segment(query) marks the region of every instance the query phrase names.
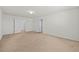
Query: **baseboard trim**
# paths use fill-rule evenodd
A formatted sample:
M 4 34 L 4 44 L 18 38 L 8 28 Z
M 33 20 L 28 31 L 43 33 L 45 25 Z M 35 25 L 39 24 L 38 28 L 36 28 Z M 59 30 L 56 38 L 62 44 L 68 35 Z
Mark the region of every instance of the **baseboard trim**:
M 17 32 L 8 34 L 4 34 L 3 36 L 10 35 L 18 34 L 26 32 L 34 32 L 32 31 L 26 31 L 22 32 Z
M 59 36 L 46 33 L 42 33 L 49 36 L 54 37 L 61 39 L 65 39 L 70 41 L 74 41 L 79 42 L 79 40 L 76 40 L 69 38 Z

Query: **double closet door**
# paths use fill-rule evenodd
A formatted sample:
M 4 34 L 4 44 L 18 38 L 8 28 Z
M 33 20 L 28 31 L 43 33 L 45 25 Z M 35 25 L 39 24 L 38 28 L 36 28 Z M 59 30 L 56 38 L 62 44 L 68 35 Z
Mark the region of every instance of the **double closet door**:
M 14 18 L 14 32 L 16 33 L 20 32 L 24 32 L 25 30 L 25 24 L 26 20 L 21 17 L 18 17 Z
M 43 32 L 43 19 L 35 19 L 33 22 L 34 26 L 33 24 L 33 31 L 38 32 Z
M 24 17 L 15 17 L 14 20 L 14 32 L 16 33 L 21 32 L 25 32 L 32 31 L 32 19 L 31 19 Z
M 3 21 L 2 26 L 3 24 L 2 28 L 3 27 L 2 29 L 3 35 L 8 34 L 10 34 L 22 32 L 27 31 L 25 32 L 30 31 L 32 31 L 32 20 L 29 18 L 24 17 L 12 16 L 8 15 L 4 15 L 3 18 L 2 23 Z
M 14 30 L 15 33 L 21 32 L 25 32 L 32 31 L 32 19 L 28 19 L 24 17 L 16 17 L 14 20 L 14 25 L 15 23 Z

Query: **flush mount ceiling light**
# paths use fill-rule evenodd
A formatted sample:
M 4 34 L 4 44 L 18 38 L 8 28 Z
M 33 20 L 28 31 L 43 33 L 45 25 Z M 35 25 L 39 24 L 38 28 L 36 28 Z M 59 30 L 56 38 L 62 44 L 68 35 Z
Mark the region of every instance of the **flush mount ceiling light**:
M 34 14 L 36 12 L 32 11 L 28 10 L 30 11 L 26 11 L 30 14 Z

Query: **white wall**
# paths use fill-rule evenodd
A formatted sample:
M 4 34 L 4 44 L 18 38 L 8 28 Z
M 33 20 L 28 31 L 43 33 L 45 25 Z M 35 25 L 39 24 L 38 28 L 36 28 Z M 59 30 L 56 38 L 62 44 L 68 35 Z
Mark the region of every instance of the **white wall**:
M 2 27 L 2 31 L 3 35 L 9 34 L 16 33 L 24 31 L 32 31 L 32 19 L 30 18 L 18 16 L 15 16 L 7 14 L 3 14 Z
M 66 10 L 61 12 L 58 12 L 54 14 L 44 17 L 43 25 L 43 29 L 44 33 L 46 33 L 52 35 L 58 36 L 64 38 L 66 38 L 74 40 L 78 40 L 79 42 L 79 9 L 74 9 L 70 10 Z
M 0 40 L 2 37 L 2 11 L 0 9 Z
M 8 15 L 3 15 L 2 24 L 2 31 L 3 35 L 10 34 L 12 34 L 14 30 L 13 28 L 14 26 L 13 20 L 12 16 Z

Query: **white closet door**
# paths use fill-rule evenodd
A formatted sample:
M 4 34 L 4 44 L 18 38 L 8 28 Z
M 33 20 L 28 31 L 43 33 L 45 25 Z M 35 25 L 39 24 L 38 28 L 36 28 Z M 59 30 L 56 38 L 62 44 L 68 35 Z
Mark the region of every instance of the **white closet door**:
M 25 30 L 25 20 L 21 17 L 15 17 L 15 33 L 22 32 L 26 31 Z
M 36 19 L 32 22 L 34 23 L 33 28 L 34 26 L 33 31 L 38 32 L 42 32 L 42 24 L 41 19 Z

